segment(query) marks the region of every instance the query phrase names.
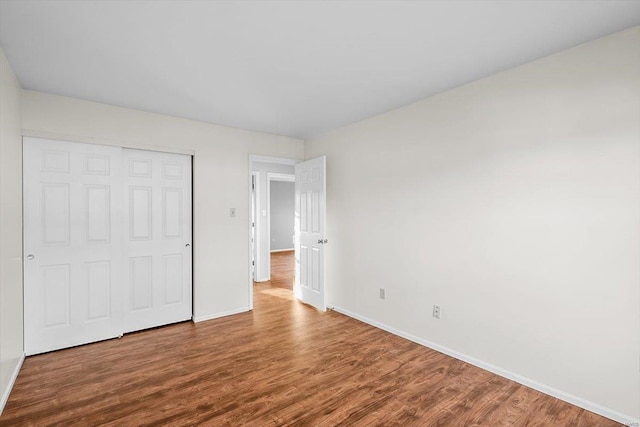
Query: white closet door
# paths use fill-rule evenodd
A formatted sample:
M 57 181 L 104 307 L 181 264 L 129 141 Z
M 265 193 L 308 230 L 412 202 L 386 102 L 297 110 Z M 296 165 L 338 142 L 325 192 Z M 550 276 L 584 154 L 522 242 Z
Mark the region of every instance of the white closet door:
M 192 314 L 191 181 L 191 156 L 137 150 L 123 149 L 124 190 L 123 199 L 124 210 L 127 214 L 124 225 L 124 280 L 125 286 L 124 333 L 191 319 Z
M 30 355 L 115 337 L 122 333 L 121 288 L 122 231 L 121 226 L 121 148 L 30 138 L 24 138 L 24 286 L 25 352 Z

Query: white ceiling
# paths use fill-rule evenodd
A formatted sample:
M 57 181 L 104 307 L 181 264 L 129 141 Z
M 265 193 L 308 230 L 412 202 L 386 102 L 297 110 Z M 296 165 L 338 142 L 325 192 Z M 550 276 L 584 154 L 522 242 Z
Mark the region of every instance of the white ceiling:
M 345 125 L 567 48 L 640 24 L 640 0 L 542 1 L 242 1 L 62 1 L 0 0 L 0 44 L 24 88 L 241 128 L 304 138 Z

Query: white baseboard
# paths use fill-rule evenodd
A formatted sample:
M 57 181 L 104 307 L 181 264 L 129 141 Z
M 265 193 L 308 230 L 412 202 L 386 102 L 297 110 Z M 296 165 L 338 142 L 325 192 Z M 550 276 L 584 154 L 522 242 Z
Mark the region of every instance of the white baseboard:
M 562 391 L 528 378 L 477 359 L 415 336 L 387 325 L 338 307 L 333 306 L 333 310 L 337 312 L 409 340 L 447 355 L 521 384 L 574 405 L 603 416 L 623 424 L 630 426 L 640 425 L 640 420 L 603 406 Z
M 232 315 L 250 311 L 250 309 L 247 305 L 246 307 L 242 307 L 232 310 L 201 316 L 194 316 L 193 319 L 194 323 L 197 323 L 209 320 L 211 320 Z
M 10 394 L 17 378 L 25 358 L 25 354 L 23 352 L 16 365 L 8 383 L 6 388 L 3 392 L 2 396 L 2 400 L 0 402 L 0 416 L 3 411 L 8 400 Z
M 296 248 L 291 248 L 289 249 L 282 249 L 272 250 L 269 252 L 273 253 L 284 252 L 294 251 L 295 249 Z

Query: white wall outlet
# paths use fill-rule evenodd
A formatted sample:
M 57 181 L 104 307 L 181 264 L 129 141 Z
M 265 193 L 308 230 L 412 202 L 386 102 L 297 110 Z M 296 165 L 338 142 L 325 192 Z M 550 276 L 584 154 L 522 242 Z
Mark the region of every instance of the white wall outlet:
M 230 217 L 235 217 L 236 215 L 236 209 L 234 208 L 230 208 L 230 209 L 229 213 Z
M 433 317 L 437 319 L 440 319 L 440 307 L 437 305 L 433 305 Z
M 384 300 L 385 298 L 385 290 L 384 288 L 380 288 L 379 291 L 379 298 Z

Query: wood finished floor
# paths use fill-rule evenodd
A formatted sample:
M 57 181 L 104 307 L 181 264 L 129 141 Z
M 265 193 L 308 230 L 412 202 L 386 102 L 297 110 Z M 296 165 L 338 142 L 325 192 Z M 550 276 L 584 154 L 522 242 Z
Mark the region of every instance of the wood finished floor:
M 274 287 L 292 290 L 293 286 L 295 271 L 295 266 L 294 251 L 285 251 L 281 252 L 277 252 L 271 253 L 270 260 L 271 258 L 271 280 L 264 283 Z
M 122 338 L 27 358 L 0 420 L 0 425 L 173 426 L 199 425 L 302 426 L 370 426 L 613 426 L 619 424 L 475 367 L 333 312 L 321 313 L 294 300 L 290 291 L 267 283 L 255 285 L 255 311 L 196 324 L 183 323 L 126 335 Z

